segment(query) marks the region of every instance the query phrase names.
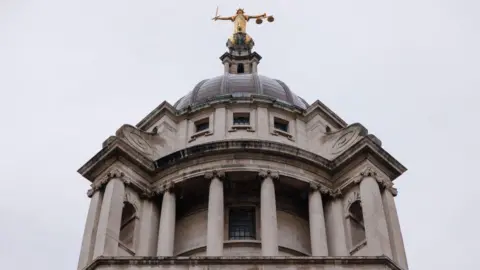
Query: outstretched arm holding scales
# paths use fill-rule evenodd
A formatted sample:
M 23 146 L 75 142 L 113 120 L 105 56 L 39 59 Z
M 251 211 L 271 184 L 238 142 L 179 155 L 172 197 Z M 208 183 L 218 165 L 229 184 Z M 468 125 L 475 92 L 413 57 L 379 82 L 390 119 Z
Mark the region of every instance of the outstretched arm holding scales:
M 248 21 L 251 19 L 257 19 L 257 24 L 258 24 L 262 23 L 262 19 L 266 19 L 270 22 L 273 22 L 274 19 L 273 16 L 268 16 L 268 18 L 266 13 L 258 15 L 248 15 L 244 14 L 244 10 L 242 9 L 238 9 L 235 15 L 226 17 L 221 17 L 223 16 L 218 15 L 218 6 L 217 8 L 215 17 L 211 19 L 214 20 L 227 20 L 234 21 L 238 19 L 242 19 L 243 20 Z

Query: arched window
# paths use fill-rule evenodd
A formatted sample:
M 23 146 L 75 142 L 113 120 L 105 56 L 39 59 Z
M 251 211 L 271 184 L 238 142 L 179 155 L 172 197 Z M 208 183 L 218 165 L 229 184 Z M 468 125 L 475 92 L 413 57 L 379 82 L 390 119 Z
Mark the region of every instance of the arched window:
M 122 245 L 132 250 L 134 246 L 134 239 L 135 227 L 137 219 L 136 214 L 136 210 L 134 206 L 129 202 L 125 202 L 122 213 L 120 232 L 119 239 Z
M 351 248 L 354 249 L 360 245 L 365 242 L 366 239 L 364 223 L 362 205 L 361 207 L 361 202 L 358 200 L 351 204 L 348 210 L 348 216 L 350 231 L 351 244 Z
M 239 63 L 237 66 L 237 73 L 239 74 L 244 73 L 244 65 L 243 63 Z

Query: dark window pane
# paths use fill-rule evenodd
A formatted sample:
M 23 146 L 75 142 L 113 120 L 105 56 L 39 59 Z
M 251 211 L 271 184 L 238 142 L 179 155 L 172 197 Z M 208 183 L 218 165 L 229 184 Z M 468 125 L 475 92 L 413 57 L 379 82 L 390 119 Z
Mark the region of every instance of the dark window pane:
M 274 128 L 285 132 L 288 132 L 288 121 L 282 120 L 284 119 L 275 118 L 274 121 Z
M 231 209 L 229 215 L 229 240 L 256 240 L 255 231 L 255 209 L 251 208 L 239 208 L 237 209 Z
M 122 213 L 119 238 L 120 242 L 122 243 L 129 248 L 133 248 L 133 241 L 135 229 L 135 225 L 136 217 L 135 219 L 136 212 L 135 207 L 131 204 L 127 202 L 124 205 Z
M 243 63 L 239 63 L 237 67 L 237 73 L 241 74 L 244 73 L 244 65 Z
M 350 228 L 352 247 L 354 247 L 362 243 L 365 239 L 366 238 L 363 217 L 363 212 L 362 208 L 361 203 L 360 201 L 354 201 L 350 206 L 349 210 L 350 224 Z
M 208 130 L 209 128 L 209 120 L 207 119 L 203 120 L 201 120 L 196 122 L 195 124 L 196 132 L 205 131 L 203 130 Z
M 235 115 L 234 116 L 234 125 L 249 125 L 250 123 L 250 119 L 249 114 L 237 114 Z

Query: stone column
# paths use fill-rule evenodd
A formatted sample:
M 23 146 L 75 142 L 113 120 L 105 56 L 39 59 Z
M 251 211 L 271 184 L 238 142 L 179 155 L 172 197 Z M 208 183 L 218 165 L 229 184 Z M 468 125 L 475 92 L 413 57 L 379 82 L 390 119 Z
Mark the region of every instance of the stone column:
M 205 175 L 206 178 L 211 180 L 209 190 L 208 208 L 207 239 L 207 249 L 206 256 L 223 256 L 224 232 L 224 192 L 222 179 L 224 178 L 225 174 L 222 172 L 213 171 Z
M 252 73 L 257 73 L 257 70 L 258 62 L 254 61 L 252 63 Z
M 143 198 L 142 208 L 140 222 L 139 226 L 140 226 L 139 242 L 138 249 L 136 253 L 137 256 L 154 256 L 158 253 L 156 252 L 158 240 L 159 224 L 160 215 L 159 210 L 155 202 L 156 197 L 154 195 L 156 194 L 143 194 L 142 198 Z
M 385 213 L 387 220 L 389 235 L 393 256 L 394 261 L 403 269 L 407 270 L 408 266 L 404 244 L 401 230 L 397 210 L 395 204 L 394 197 L 394 193 L 396 196 L 396 189 L 391 187 L 384 190 L 382 194 L 383 205 Z
M 159 230 L 158 239 L 157 256 L 173 256 L 174 248 L 175 225 L 176 213 L 176 201 L 175 194 L 171 186 L 164 191 L 161 210 Z
M 223 65 L 224 63 L 224 71 L 225 73 L 229 73 L 230 71 L 230 61 L 228 61 L 224 60 Z
M 262 256 L 278 256 L 278 236 L 277 213 L 276 204 L 275 189 L 273 180 L 279 178 L 278 173 L 273 173 L 269 171 L 263 171 L 258 174 L 263 180 L 261 187 L 261 234 Z
M 88 191 L 88 197 L 91 197 L 86 223 L 84 230 L 82 243 L 81 248 L 80 256 L 77 269 L 82 269 L 86 267 L 92 260 L 97 230 L 98 219 L 99 219 L 101 208 L 103 196 L 103 191 L 93 188 Z
M 116 256 L 118 251 L 118 242 L 120 230 L 122 213 L 124 204 L 125 186 L 122 180 L 123 173 L 116 171 L 108 173 L 107 179 L 108 183 L 105 188 L 97 229 L 96 240 L 93 259 L 94 259 L 100 256 Z
M 311 190 L 309 194 L 309 222 L 310 232 L 311 252 L 312 256 L 328 256 L 327 238 L 326 231 L 324 213 L 323 206 L 322 197 L 319 186 L 315 184 L 311 184 Z
M 369 255 L 374 256 L 379 256 L 384 255 L 392 258 L 392 255 L 389 238 L 385 213 L 383 206 L 382 198 L 379 185 L 377 182 L 377 175 L 371 168 L 367 168 L 364 172 L 361 173 L 360 194 L 362 206 L 367 244 Z
M 331 200 L 326 203 L 326 207 L 325 214 L 327 230 L 327 241 L 329 252 L 329 256 L 349 256 L 350 254 L 347 248 L 346 236 L 344 211 L 342 199 L 340 197 L 340 193 L 337 193 L 332 196 Z

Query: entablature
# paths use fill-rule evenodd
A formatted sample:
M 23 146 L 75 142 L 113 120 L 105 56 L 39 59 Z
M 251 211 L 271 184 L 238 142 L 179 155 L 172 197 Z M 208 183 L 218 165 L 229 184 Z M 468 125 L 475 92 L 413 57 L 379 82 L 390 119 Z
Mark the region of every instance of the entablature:
M 122 172 L 124 176 L 143 180 L 139 181 L 133 181 L 138 190 L 147 194 L 153 194 L 166 186 L 182 182 L 203 175 L 209 171 L 216 169 L 228 172 L 269 170 L 278 172 L 282 178 L 293 179 L 318 186 L 324 189 L 323 193 L 333 195 L 340 193 L 354 183 L 359 170 L 363 170 L 367 167 L 375 169 L 377 180 L 387 188 L 393 188 L 392 181 L 407 170 L 403 166 L 378 145 L 375 140 L 367 136 L 359 141 L 335 159 L 331 161 L 315 154 L 297 147 L 276 142 L 257 140 L 239 140 L 219 141 L 192 146 L 169 154 L 154 161 L 120 139 L 114 137 L 105 148 L 96 155 L 79 170 L 82 175 L 93 182 L 92 188 L 97 188 L 97 181 L 101 186 L 108 182 L 108 176 L 112 169 Z M 136 178 L 132 177 L 133 174 L 138 175 Z M 115 164 L 124 164 L 119 167 Z

